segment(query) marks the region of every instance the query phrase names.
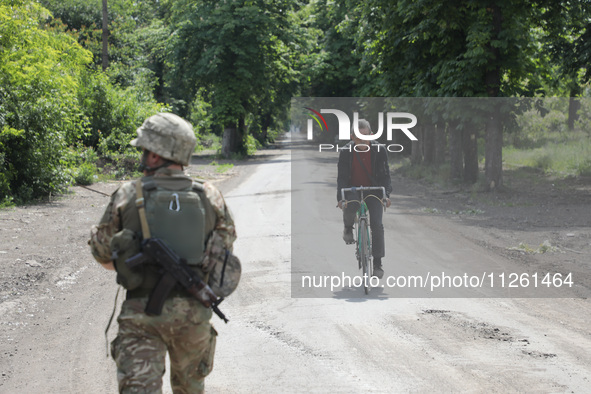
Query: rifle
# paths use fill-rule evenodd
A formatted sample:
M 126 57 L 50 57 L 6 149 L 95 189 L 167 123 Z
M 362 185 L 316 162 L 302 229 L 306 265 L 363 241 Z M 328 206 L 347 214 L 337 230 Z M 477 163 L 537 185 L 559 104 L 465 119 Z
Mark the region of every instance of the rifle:
M 213 312 L 219 317 L 227 323 L 228 320 L 223 313 L 219 310 L 218 306 L 223 300 L 222 296 L 218 298 L 210 287 L 193 271 L 188 266 L 185 259 L 181 258 L 161 240 L 157 238 L 147 238 L 142 243 L 141 252 L 124 261 L 130 269 L 145 263 L 154 263 L 165 271 L 150 295 L 145 311 L 148 315 L 160 315 L 164 303 L 168 295 L 176 285 L 178 283 L 207 308 L 212 308 Z

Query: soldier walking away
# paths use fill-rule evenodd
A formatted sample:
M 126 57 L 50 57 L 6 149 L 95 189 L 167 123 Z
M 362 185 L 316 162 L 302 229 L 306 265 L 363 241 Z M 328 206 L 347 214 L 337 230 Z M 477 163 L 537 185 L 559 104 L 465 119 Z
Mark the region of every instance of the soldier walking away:
M 204 389 L 204 378 L 212 371 L 217 332 L 210 323 L 212 309 L 217 309 L 215 298 L 227 296 L 237 285 L 240 274 L 239 261 L 228 257 L 236 236 L 233 219 L 219 190 L 209 183 L 197 183 L 183 173 L 183 166 L 187 166 L 196 144 L 195 134 L 190 124 L 174 114 L 161 113 L 148 118 L 137 131 L 138 136 L 130 144 L 144 149 L 140 169 L 144 175 L 141 179 L 125 183 L 114 192 L 98 226 L 93 226 L 89 243 L 93 257 L 106 269 L 117 271 L 117 280 L 126 290 L 126 297 L 117 320 L 119 326 L 117 338 L 111 343 L 111 354 L 116 363 L 119 388 L 120 393 L 161 392 L 162 378 L 165 371 L 165 356 L 168 351 L 171 364 L 171 385 L 174 393 L 201 393 Z M 153 256 L 141 258 L 151 244 L 145 240 L 155 240 L 171 251 L 162 262 Z M 196 283 L 200 294 L 206 294 L 205 301 L 196 298 Z M 141 261 L 134 266 L 128 263 L 132 260 Z M 173 272 L 164 264 L 172 263 Z M 163 257 L 159 250 L 156 256 Z
M 392 190 L 391 181 L 386 151 L 385 147 L 373 141 L 363 141 L 352 132 L 352 141 L 340 150 L 338 164 L 337 187 L 337 195 L 338 207 L 343 210 L 343 220 L 344 224 L 343 239 L 348 245 L 354 243 L 353 228 L 356 212 L 359 207 L 359 203 L 350 203 L 345 206 L 341 200 L 341 188 L 365 186 L 384 186 L 387 195 L 386 206 L 390 207 L 391 201 L 389 197 Z M 374 270 L 374 275 L 381 279 L 384 274 L 382 266 L 382 259 L 385 255 L 385 248 L 384 229 L 382 221 L 383 208 L 379 199 L 371 199 L 366 200 L 369 211 L 372 240 L 372 251 Z M 371 135 L 371 127 L 368 121 L 360 118 L 358 125 L 360 134 Z

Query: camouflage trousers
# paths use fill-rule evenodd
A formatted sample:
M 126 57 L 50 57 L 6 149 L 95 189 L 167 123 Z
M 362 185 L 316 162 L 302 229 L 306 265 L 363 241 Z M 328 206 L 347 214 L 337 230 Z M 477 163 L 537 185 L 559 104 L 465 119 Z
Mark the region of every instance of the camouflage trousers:
M 204 379 L 213 368 L 213 358 L 217 333 L 209 322 L 212 313 L 210 309 L 204 307 L 194 298 L 174 297 L 166 300 L 160 316 L 148 316 L 143 312 L 148 298 L 137 298 L 124 301 L 118 320 L 119 328 L 117 337 L 111 344 L 111 353 L 117 365 L 117 375 L 120 393 L 161 393 L 162 380 L 165 370 L 165 357 L 168 350 L 171 366 L 171 386 L 174 393 L 202 393 L 204 389 Z

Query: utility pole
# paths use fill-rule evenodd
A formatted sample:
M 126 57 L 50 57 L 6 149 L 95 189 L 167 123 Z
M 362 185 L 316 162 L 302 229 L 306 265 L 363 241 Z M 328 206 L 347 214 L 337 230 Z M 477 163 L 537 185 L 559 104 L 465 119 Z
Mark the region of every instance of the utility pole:
M 108 67 L 109 60 L 108 49 L 108 38 L 109 34 L 108 27 L 108 13 L 107 0 L 102 0 L 102 70 L 105 71 Z

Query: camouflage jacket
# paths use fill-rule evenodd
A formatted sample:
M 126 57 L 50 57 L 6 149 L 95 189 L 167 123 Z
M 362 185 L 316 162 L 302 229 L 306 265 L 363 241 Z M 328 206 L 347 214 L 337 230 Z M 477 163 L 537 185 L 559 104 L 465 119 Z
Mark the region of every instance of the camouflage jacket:
M 108 264 L 112 259 L 112 252 L 110 246 L 113 235 L 125 228 L 128 221 L 128 215 L 137 214 L 136 201 L 136 180 L 125 183 L 112 194 L 111 199 L 98 225 L 91 228 L 90 240 L 88 242 L 93 256 L 100 264 Z M 205 195 L 215 214 L 215 222 L 213 226 L 213 233 L 211 238 L 222 244 L 227 249 L 231 249 L 232 244 L 236 238 L 235 228 L 233 219 L 220 191 L 212 183 L 205 182 L 203 186 Z M 166 168 L 161 168 L 154 174 L 154 178 L 163 177 L 158 179 L 173 183 L 178 182 L 184 183 L 193 181 L 180 170 L 173 170 Z

